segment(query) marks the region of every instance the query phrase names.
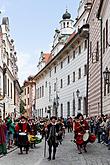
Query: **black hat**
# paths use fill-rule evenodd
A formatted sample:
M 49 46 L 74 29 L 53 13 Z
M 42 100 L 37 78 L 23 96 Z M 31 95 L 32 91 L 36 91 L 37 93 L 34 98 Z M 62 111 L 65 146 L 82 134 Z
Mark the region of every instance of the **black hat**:
M 52 116 L 50 119 L 50 120 L 54 119 L 57 120 L 57 117 L 56 116 Z
M 21 119 L 26 119 L 27 121 L 27 118 L 25 116 L 21 116 Z
M 80 113 L 79 113 L 77 114 L 77 118 L 78 120 L 81 115 L 82 117 L 84 116 Z

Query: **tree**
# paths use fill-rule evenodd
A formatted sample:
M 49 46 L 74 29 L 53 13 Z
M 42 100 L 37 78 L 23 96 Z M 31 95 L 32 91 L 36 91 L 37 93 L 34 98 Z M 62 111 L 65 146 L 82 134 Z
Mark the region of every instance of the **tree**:
M 23 100 L 21 100 L 20 103 L 20 112 L 22 115 L 25 111 L 25 104 Z

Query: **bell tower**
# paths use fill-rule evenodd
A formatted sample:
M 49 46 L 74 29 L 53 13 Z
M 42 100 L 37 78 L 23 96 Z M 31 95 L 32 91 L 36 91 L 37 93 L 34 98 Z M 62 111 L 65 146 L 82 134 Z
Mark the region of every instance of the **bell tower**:
M 67 11 L 63 14 L 62 19 L 60 22 L 60 31 L 62 35 L 69 35 L 73 33 L 73 22 L 74 22 L 71 18 L 71 14 L 69 13 L 67 9 L 65 10 Z

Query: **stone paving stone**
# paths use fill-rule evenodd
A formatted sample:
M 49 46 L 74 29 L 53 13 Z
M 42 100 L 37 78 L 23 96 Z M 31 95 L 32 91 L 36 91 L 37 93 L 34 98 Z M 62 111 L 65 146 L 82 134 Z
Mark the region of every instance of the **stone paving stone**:
M 47 148 L 46 158 L 44 158 L 44 152 L 43 154 L 44 144 L 44 140 L 41 144 L 37 145 L 36 144 L 36 149 L 30 149 L 29 153 L 27 156 L 25 153 L 22 155 L 18 155 L 19 151 L 19 149 L 18 149 L 13 152 L 8 154 L 7 156 L 0 159 L 0 165 L 110 165 L 110 152 L 105 145 L 101 144 L 99 144 L 96 142 L 93 144 L 88 144 L 87 147 L 87 153 L 79 154 L 78 153 L 76 146 L 73 142 L 71 142 L 73 135 L 72 133 L 66 133 L 66 136 L 62 144 L 57 148 L 56 159 L 56 160 L 49 161 L 47 160 L 48 154 L 48 145 Z

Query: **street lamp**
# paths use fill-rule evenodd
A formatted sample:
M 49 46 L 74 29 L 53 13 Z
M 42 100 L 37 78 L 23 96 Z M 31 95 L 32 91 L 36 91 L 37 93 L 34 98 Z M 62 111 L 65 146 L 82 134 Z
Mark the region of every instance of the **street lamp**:
M 110 72 L 107 66 L 104 72 L 103 72 L 105 83 L 110 85 L 109 78 L 110 80 Z
M 79 97 L 80 91 L 78 90 L 80 89 L 77 89 L 76 94 L 79 99 Z

